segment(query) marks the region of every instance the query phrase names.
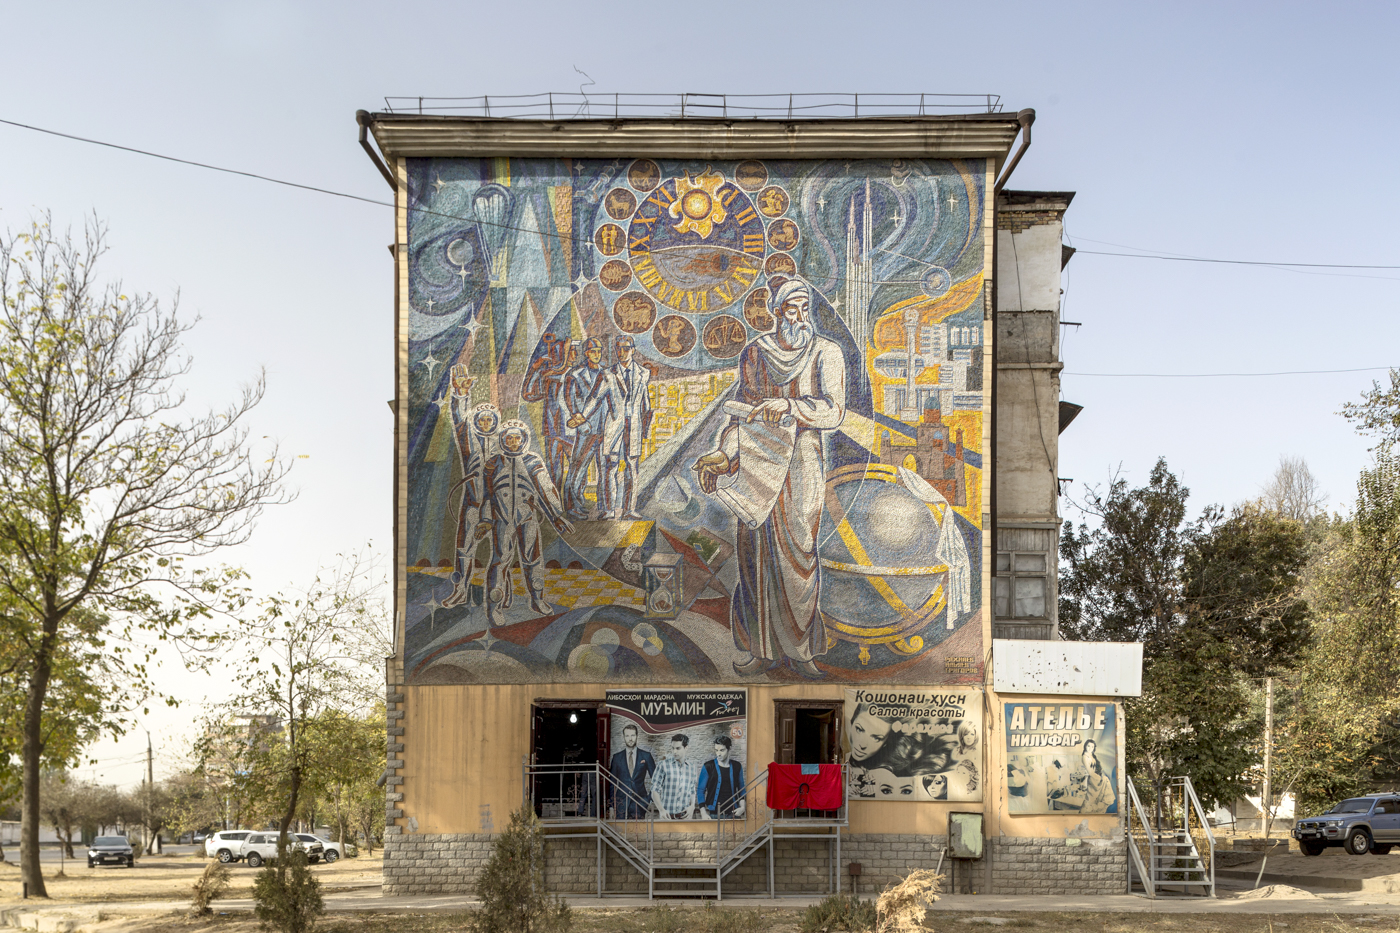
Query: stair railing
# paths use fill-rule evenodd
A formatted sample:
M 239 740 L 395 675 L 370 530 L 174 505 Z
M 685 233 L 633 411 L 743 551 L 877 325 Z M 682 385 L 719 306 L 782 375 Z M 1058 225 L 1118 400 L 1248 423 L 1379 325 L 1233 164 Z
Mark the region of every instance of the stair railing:
M 532 765 L 524 764 L 523 784 L 527 802 L 546 826 L 561 830 L 573 827 L 589 830 L 614 849 L 636 870 L 645 877 L 649 877 L 655 860 L 655 818 L 649 809 L 649 802 L 615 779 L 608 770 L 598 764 L 576 765 Z M 604 863 L 601 848 L 599 854 L 599 891 L 603 886 Z
M 1142 882 L 1147 896 L 1153 898 L 1157 896 L 1154 871 L 1156 852 L 1156 833 L 1147 820 L 1147 812 L 1143 808 L 1132 779 L 1127 777 L 1128 801 L 1125 837 L 1132 868 Z M 1147 859 L 1145 865 L 1139 841 L 1146 845 Z M 1132 893 L 1132 878 L 1128 877 L 1127 893 Z
M 1215 865 L 1214 861 L 1215 837 L 1204 809 L 1189 776 L 1183 776 L 1172 779 L 1172 783 L 1177 791 L 1182 809 L 1182 828 L 1187 838 L 1191 839 L 1206 868 L 1210 882 L 1210 896 L 1215 898 Z

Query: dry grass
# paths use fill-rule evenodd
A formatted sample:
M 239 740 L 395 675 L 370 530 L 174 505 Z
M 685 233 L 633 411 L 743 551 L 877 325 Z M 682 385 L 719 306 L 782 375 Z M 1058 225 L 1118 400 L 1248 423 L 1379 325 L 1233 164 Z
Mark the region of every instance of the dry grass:
M 974 933 L 999 929 L 1032 930 L 1038 933 L 1286 933 L 1395 933 L 1400 930 L 1400 918 L 1389 916 L 1356 916 L 1277 914 L 1175 914 L 1059 912 L 938 912 L 929 915 L 921 930 L 942 933 Z M 716 908 L 707 919 L 704 908 L 661 907 L 610 909 L 575 909 L 574 933 L 701 933 L 736 922 L 742 930 L 758 919 L 762 933 L 797 933 L 803 911 L 795 908 Z M 469 913 L 412 914 L 401 913 L 344 914 L 330 914 L 316 925 L 317 933 L 467 933 Z M 262 933 L 250 914 L 191 918 L 180 913 L 112 923 L 103 933 Z M 1007 921 L 1001 924 L 985 923 L 986 917 Z
M 878 933 L 921 933 L 925 928 L 925 915 L 937 899 L 944 875 L 925 869 L 913 871 L 902 880 L 888 887 L 879 897 L 876 905 L 879 918 Z
M 148 857 L 137 860 L 134 868 L 114 867 L 87 868 L 84 862 L 68 862 L 63 876 L 57 876 L 57 864 L 51 871 L 45 862 L 45 879 L 50 899 L 55 902 L 110 903 L 146 900 L 174 900 L 184 904 L 189 902 L 193 886 L 210 861 L 193 855 L 172 857 Z M 311 869 L 322 882 L 324 892 L 329 894 L 347 886 L 382 880 L 382 858 L 377 854 L 373 858 L 342 859 L 332 864 L 318 864 Z M 0 862 L 0 905 L 11 906 L 20 902 L 19 870 L 17 865 Z M 251 898 L 255 871 L 242 863 L 230 864 L 231 882 L 224 898 Z

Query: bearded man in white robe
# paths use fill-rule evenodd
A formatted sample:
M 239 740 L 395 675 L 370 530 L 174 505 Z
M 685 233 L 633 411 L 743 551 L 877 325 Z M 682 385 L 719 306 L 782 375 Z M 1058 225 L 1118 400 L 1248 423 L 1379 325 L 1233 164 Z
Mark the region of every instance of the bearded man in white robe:
M 731 605 L 731 628 L 741 657 L 733 666 L 740 675 L 758 674 L 784 663 L 806 678 L 823 677 L 813 660 L 827 652 L 826 633 L 819 607 L 821 573 L 816 544 L 825 491 L 825 464 L 821 432 L 836 429 L 845 417 L 845 362 L 838 344 L 816 334 L 812 322 L 813 289 L 803 280 L 796 278 L 770 283 L 776 330 L 747 344 L 740 357 L 736 400 L 753 407 L 746 420 L 762 419 L 773 424 L 793 418 L 796 434 L 786 479 L 770 514 L 754 528 L 739 520 L 736 545 L 738 579 Z M 698 459 L 694 466 L 704 492 L 714 494 L 720 477 L 734 475 L 743 469 L 739 452 L 739 417 L 733 417 L 719 435 L 716 450 Z

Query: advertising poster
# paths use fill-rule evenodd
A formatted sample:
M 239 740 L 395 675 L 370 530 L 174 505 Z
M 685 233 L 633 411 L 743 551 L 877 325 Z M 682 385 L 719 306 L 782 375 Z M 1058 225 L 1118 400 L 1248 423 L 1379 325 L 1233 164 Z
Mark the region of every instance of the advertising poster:
M 1030 701 L 1004 704 L 1008 763 L 1008 808 L 1011 813 L 1045 814 L 1059 812 L 1117 814 L 1118 775 L 1116 712 L 1115 704 L 1056 703 L 1049 701 Z
M 742 792 L 749 778 L 747 762 L 746 690 L 642 690 L 608 691 L 605 698 L 612 714 L 608 768 L 611 787 L 605 801 L 614 819 L 642 819 L 649 810 L 661 819 L 698 820 L 741 817 L 747 805 Z
M 974 802 L 983 800 L 982 693 L 979 689 L 953 688 L 923 692 L 908 692 L 897 690 L 845 690 L 847 758 L 851 799 L 915 801 L 937 800 Z

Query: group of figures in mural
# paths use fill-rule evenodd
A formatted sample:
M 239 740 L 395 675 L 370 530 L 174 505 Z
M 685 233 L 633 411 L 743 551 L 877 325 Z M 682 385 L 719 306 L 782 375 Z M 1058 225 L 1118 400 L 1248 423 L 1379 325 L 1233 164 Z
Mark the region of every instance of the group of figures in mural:
M 858 682 L 903 676 L 921 683 L 980 681 L 981 585 L 985 166 L 978 162 L 747 162 L 719 164 L 653 160 L 411 159 L 408 215 L 409 515 L 409 678 L 426 682 L 576 679 L 638 682 L 805 678 Z

